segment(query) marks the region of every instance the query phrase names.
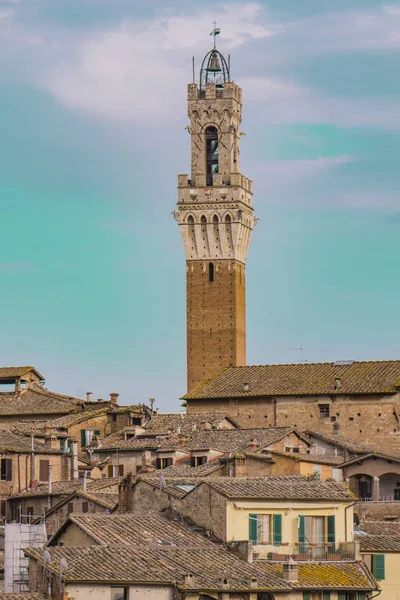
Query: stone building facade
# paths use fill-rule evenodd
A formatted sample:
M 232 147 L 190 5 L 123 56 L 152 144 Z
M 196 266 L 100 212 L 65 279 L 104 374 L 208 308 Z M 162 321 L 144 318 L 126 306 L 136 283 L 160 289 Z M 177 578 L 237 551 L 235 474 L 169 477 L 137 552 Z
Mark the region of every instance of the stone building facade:
M 291 364 L 234 367 L 223 370 L 199 385 L 183 397 L 189 414 L 207 412 L 228 412 L 243 428 L 292 426 L 301 431 L 310 430 L 324 434 L 335 434 L 387 452 L 400 452 L 400 361 L 339 361 L 335 363 Z
M 229 69 L 223 56 L 215 48 L 204 59 L 200 75 L 200 85 L 193 83 L 188 85 L 188 115 L 190 124 L 187 128 L 191 138 L 191 175 L 183 174 L 178 176 L 178 204 L 174 215 L 179 225 L 186 257 L 187 329 L 187 385 L 189 390 L 220 368 L 232 365 L 244 365 L 246 360 L 245 289 L 245 263 L 252 230 L 255 223 L 252 206 L 252 182 L 240 173 L 239 157 L 240 125 L 242 117 L 242 91 L 231 79 Z

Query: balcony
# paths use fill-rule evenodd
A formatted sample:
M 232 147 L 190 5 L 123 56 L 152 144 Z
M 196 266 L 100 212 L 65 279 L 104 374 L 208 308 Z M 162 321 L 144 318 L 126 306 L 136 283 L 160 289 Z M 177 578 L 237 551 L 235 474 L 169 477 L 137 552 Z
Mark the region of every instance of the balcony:
M 255 558 L 274 561 L 286 561 L 292 559 L 295 561 L 314 561 L 318 562 L 323 561 L 352 561 L 357 560 L 358 555 L 357 542 L 344 542 L 336 543 L 332 542 L 306 543 L 293 542 L 283 543 L 277 545 L 273 544 L 253 544 L 253 550 Z

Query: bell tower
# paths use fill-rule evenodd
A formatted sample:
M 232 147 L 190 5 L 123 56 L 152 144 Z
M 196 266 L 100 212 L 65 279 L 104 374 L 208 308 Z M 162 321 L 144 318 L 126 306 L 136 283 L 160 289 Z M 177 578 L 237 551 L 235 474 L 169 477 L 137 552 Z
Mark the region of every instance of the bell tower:
M 188 85 L 188 110 L 189 124 L 187 128 L 191 141 L 191 174 L 178 174 L 178 196 L 177 209 L 173 214 L 179 225 L 186 257 L 187 341 L 187 383 L 188 391 L 223 367 L 245 365 L 246 361 L 245 280 L 245 263 L 252 230 L 256 220 L 253 215 L 252 202 L 252 182 L 240 173 L 239 159 L 240 127 L 242 115 L 242 91 L 230 78 L 230 66 L 215 45 L 215 37 L 220 30 L 214 29 L 214 48 L 206 54 L 201 66 L 199 85 L 194 82 Z

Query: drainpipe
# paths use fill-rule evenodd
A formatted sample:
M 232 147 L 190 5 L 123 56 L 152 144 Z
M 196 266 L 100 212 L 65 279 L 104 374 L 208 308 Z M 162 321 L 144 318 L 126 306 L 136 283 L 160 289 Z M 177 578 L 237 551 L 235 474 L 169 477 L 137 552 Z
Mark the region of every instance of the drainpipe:
M 347 542 L 348 527 L 347 524 L 347 510 L 350 508 L 354 507 L 357 503 L 358 502 L 354 502 L 346 507 L 345 508 L 345 537 Z
M 21 492 L 21 477 L 20 460 L 21 454 L 18 454 L 18 459 L 17 463 L 18 469 L 18 491 Z
M 76 481 L 79 477 L 78 464 L 78 451 L 77 446 L 78 446 L 76 441 L 73 441 L 72 448 L 72 479 Z
M 29 454 L 26 455 L 25 473 L 25 488 L 27 491 L 28 487 L 28 468 Z
M 34 443 L 34 436 L 32 433 L 31 438 L 31 482 L 31 486 L 32 486 L 35 479 L 35 462 Z
M 274 420 L 274 427 L 278 426 L 277 425 L 277 402 L 276 398 L 273 398 L 273 402 L 274 404 L 273 408 Z
M 51 503 L 52 485 L 52 466 L 53 465 L 49 464 L 48 475 L 48 505 L 50 509 L 51 507 Z
M 86 491 L 87 487 L 87 472 L 85 468 L 83 475 L 83 490 Z

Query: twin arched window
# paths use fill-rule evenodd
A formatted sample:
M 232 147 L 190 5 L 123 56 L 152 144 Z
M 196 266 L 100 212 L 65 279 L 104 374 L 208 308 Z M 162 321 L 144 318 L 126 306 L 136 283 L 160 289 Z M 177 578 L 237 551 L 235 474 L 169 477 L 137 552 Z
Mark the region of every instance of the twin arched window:
M 213 175 L 218 173 L 218 132 L 215 126 L 209 126 L 206 130 L 206 186 L 213 186 Z

